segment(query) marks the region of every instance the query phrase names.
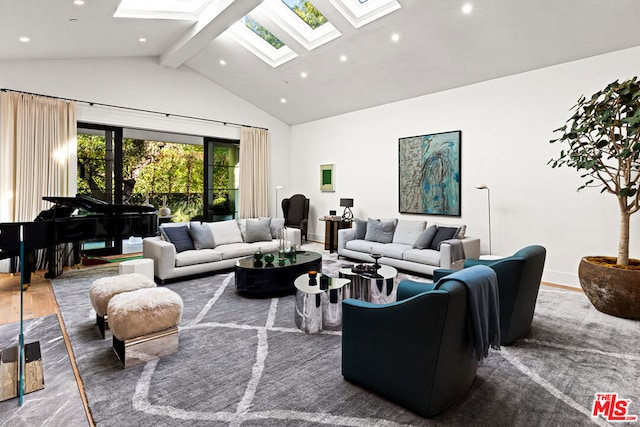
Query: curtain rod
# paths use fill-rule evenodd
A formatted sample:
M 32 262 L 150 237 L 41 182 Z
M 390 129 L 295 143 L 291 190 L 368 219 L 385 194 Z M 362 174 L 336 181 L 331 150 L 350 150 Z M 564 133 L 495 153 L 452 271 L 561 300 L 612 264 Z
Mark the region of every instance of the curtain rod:
M 225 126 L 229 125 L 239 127 L 253 128 L 265 130 L 268 130 L 268 128 L 259 127 L 238 123 L 205 118 L 169 113 L 160 112 L 151 110 L 142 109 L 131 107 L 127 107 L 101 103 L 68 98 L 64 98 L 48 95 L 46 95 L 18 90 L 4 88 L 0 88 L 0 92 L 16 92 L 29 95 L 40 96 L 55 99 L 87 104 L 91 106 L 97 105 L 98 106 L 121 109 L 140 112 L 163 115 L 167 117 L 175 117 L 209 122 L 221 124 Z

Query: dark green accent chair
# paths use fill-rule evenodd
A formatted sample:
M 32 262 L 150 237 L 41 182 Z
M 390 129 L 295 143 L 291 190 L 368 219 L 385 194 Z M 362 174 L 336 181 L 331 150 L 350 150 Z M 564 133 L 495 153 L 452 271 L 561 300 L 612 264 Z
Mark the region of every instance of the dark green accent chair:
M 464 269 L 476 265 L 486 265 L 493 269 L 496 273 L 498 281 L 499 295 L 501 344 L 507 346 L 513 344 L 519 339 L 528 335 L 530 331 L 546 256 L 546 249 L 538 245 L 532 245 L 519 250 L 512 256 L 496 260 L 486 260 L 466 259 L 464 263 Z M 439 269 L 434 271 L 433 277 L 434 283 L 452 273 L 452 270 Z
M 467 393 L 473 383 L 477 369 L 477 362 L 471 330 L 471 321 L 467 304 L 467 288 L 452 275 L 440 282 L 438 290 L 433 290 L 434 286 L 404 280 L 398 285 L 397 302 L 386 304 L 374 304 L 352 299 L 343 300 L 342 345 L 342 374 L 346 380 L 363 387 L 424 417 L 431 417 L 450 407 Z M 490 269 L 480 269 L 479 275 L 495 275 Z

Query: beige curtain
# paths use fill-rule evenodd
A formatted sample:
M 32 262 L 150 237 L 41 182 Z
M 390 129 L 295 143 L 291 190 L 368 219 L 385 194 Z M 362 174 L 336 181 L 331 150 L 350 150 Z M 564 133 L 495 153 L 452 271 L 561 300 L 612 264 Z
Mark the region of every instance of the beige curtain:
M 242 128 L 240 140 L 240 179 L 239 186 L 240 190 L 239 213 L 239 218 L 255 218 L 268 215 L 268 194 L 269 184 L 268 180 L 269 162 L 269 137 L 268 130 L 252 128 Z
M 33 221 L 40 211 L 51 207 L 51 203 L 42 201 L 42 196 L 68 196 L 71 190 L 75 192 L 77 131 L 75 102 L 15 92 L 2 92 L 0 108 L 0 221 Z

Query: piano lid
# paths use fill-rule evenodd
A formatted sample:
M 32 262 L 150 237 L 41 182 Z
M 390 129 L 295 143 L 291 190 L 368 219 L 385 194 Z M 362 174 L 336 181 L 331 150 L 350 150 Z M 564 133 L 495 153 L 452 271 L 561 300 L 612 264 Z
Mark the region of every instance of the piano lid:
M 133 205 L 111 204 L 104 201 L 87 196 L 78 194 L 74 197 L 50 196 L 46 196 L 42 197 L 43 200 L 51 202 L 57 205 L 50 209 L 54 209 L 60 206 L 70 207 L 76 209 L 80 209 L 88 213 L 109 214 L 118 214 L 135 213 L 139 214 L 144 213 L 154 213 L 158 210 L 154 207 L 138 205 Z

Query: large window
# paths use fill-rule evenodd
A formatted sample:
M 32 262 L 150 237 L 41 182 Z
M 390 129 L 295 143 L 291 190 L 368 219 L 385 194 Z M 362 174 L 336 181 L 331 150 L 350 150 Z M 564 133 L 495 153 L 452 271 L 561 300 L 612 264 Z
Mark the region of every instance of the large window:
M 205 175 L 207 185 L 205 191 L 205 219 L 209 221 L 223 220 L 237 218 L 238 214 L 239 154 L 239 142 L 217 139 L 205 139 Z
M 202 218 L 207 215 L 204 208 L 204 161 L 203 138 L 199 137 L 133 129 L 127 129 L 89 124 L 78 124 L 78 194 L 85 195 L 110 203 L 139 205 L 148 203 L 158 208 L 165 206 L 171 210 L 171 217 L 163 219 L 179 222 Z M 97 253 L 123 253 L 128 252 L 126 245 L 119 241 L 85 242 L 84 251 L 93 250 Z M 238 188 L 228 198 L 235 203 Z

